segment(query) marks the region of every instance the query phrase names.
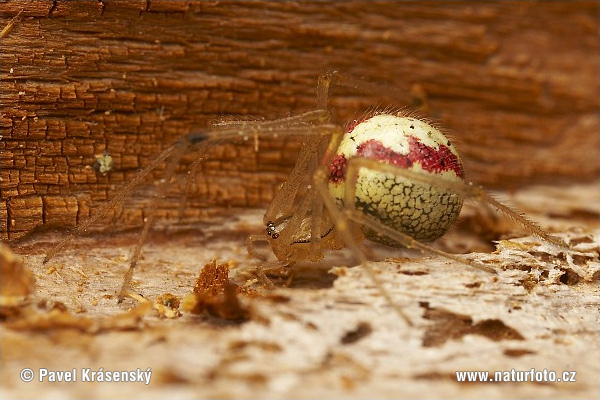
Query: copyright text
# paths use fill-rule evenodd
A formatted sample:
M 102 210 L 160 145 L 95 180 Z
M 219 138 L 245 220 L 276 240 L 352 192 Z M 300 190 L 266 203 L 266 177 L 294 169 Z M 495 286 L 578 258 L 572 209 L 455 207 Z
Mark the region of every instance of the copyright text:
M 64 370 L 60 371 L 56 370 L 49 370 L 45 368 L 41 368 L 36 372 L 29 368 L 21 369 L 20 377 L 23 382 L 30 382 L 37 378 L 38 382 L 141 382 L 147 385 L 150 383 L 152 372 L 150 367 L 145 370 L 138 368 L 134 370 L 126 371 L 109 371 L 102 368 L 97 369 L 87 368 Z

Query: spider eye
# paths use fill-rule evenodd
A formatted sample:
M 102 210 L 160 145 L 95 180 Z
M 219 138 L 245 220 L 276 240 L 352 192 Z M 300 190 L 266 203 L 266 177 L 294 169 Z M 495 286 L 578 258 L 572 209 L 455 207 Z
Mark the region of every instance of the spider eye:
M 271 221 L 269 221 L 266 226 L 266 232 L 268 236 L 274 236 L 276 233 L 275 234 L 276 230 L 275 224 Z M 272 237 L 275 238 L 277 237 Z M 278 237 L 278 234 L 277 235 Z
M 279 237 L 279 233 L 275 232 L 276 233 L 272 233 L 272 235 L 269 235 L 273 238 L 271 239 L 277 239 Z

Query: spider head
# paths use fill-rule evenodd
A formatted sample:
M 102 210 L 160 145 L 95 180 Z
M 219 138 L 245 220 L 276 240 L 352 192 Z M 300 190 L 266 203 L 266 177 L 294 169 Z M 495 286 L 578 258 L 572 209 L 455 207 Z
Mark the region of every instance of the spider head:
M 299 260 L 304 260 L 319 261 L 323 256 L 323 250 L 331 248 L 340 248 L 336 244 L 333 233 L 334 227 L 328 218 L 321 218 L 320 237 L 317 241 L 311 239 L 314 220 L 310 214 L 301 219 L 295 219 L 293 214 L 279 217 L 273 220 L 269 220 L 266 224 L 267 239 L 276 258 L 281 262 L 287 263 Z
M 285 230 L 288 225 L 290 217 L 286 216 L 284 217 L 280 217 L 273 220 L 269 220 L 266 224 L 266 228 L 267 240 L 275 257 L 282 263 L 286 264 L 291 260 L 295 259 L 294 254 L 295 250 L 293 245 L 290 242 L 289 232 Z
M 278 238 L 279 236 L 279 234 L 278 229 L 273 221 L 268 221 L 266 225 L 266 232 L 269 237 L 274 240 Z

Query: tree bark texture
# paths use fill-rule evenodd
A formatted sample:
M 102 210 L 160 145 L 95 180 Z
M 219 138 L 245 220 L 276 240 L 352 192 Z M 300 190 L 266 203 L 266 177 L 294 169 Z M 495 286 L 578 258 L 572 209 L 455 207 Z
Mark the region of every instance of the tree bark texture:
M 492 187 L 508 188 L 532 182 L 586 180 L 598 177 L 598 3 L 594 1 L 544 2 L 260 2 L 114 1 L 1 1 L 1 27 L 22 11 L 2 40 L 1 67 L 2 239 L 17 238 L 37 227 L 72 227 L 167 145 L 187 133 L 205 129 L 211 122 L 223 118 L 274 118 L 308 111 L 314 107 L 316 79 L 321 72 L 334 69 L 377 83 L 389 84 L 395 107 L 415 107 L 447 128 L 463 153 L 468 178 Z M 293 164 L 299 139 L 262 140 L 256 152 L 252 144 L 216 146 L 208 152 L 195 192 L 187 201 L 186 216 L 196 218 L 224 206 L 264 207 Z M 388 106 L 375 96 L 341 88 L 334 91 L 331 102 L 336 119 L 342 124 L 362 115 L 370 106 Z M 121 226 L 138 226 L 144 216 L 143 205 L 152 189 L 153 182 L 134 193 L 119 211 Z M 104 153 L 114 158 L 114 168 L 104 174 L 93 167 Z M 160 207 L 159 217 L 167 217 L 174 207 L 170 201 Z M 188 155 L 178 171 L 186 173 L 194 155 Z M 173 198 L 181 191 L 182 183 L 169 189 Z M 159 168 L 151 177 L 155 180 L 162 176 Z

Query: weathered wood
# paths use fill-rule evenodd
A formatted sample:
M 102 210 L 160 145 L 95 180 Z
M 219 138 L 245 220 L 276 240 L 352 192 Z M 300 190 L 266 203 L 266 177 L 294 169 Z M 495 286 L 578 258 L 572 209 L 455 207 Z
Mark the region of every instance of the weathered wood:
M 169 142 L 226 115 L 272 118 L 313 108 L 316 76 L 332 67 L 379 83 L 390 83 L 397 97 L 396 107 L 422 105 L 425 112 L 450 130 L 464 155 L 469 178 L 491 186 L 505 187 L 551 179 L 581 180 L 598 178 L 598 3 L 593 1 L 476 3 L 470 2 L 305 2 L 61 1 L 2 1 L 0 19 L 2 28 L 21 10 L 21 17 L 2 40 L 1 69 L 1 152 L 2 200 L 0 207 L 2 238 L 17 237 L 39 226 L 71 227 L 89 213 L 91 208 L 127 180 Z M 263 207 L 294 161 L 297 140 L 262 141 L 258 154 L 249 146 L 224 145 L 212 150 L 202 172 L 201 185 L 188 203 L 187 216 L 192 219 L 216 206 Z M 340 122 L 354 119 L 381 99 L 347 90 L 336 90 L 331 103 Z M 140 206 L 149 192 L 141 189 L 124 207 L 120 225 L 138 225 L 144 215 Z M 107 152 L 114 158 L 114 169 L 104 175 L 93 168 L 97 157 Z M 173 208 L 172 202 L 160 209 L 164 218 Z M 181 185 L 173 187 L 172 199 L 176 199 Z
M 467 268 L 438 257 L 426 257 L 410 252 L 371 247 L 379 261 L 371 263 L 395 300 L 415 324 L 409 328 L 380 295 L 363 267 L 345 268 L 355 262 L 349 252 L 332 252 L 323 263 L 296 265 L 291 287 L 281 287 L 267 296 L 241 295 L 240 302 L 249 319 L 230 321 L 207 315 L 195 315 L 183 305 L 181 318 L 165 319 L 166 313 L 149 309 L 130 299 L 118 306 L 116 300 L 131 248 L 107 235 L 92 240 L 86 237 L 47 265 L 42 265 L 43 253 L 56 239 L 51 235 L 33 240 L 28 248 L 21 248 L 26 265 L 35 272 L 36 288 L 28 303 L 11 311 L 3 308 L 1 376 L 3 397 L 46 398 L 49 391 L 62 398 L 89 398 L 89 382 L 81 382 L 81 368 L 110 371 L 152 368 L 151 384 L 102 382 L 94 384 L 96 397 L 161 398 L 338 398 L 342 399 L 387 398 L 511 399 L 516 398 L 595 398 L 600 387 L 599 332 L 598 185 L 582 185 L 557 195 L 553 187 L 518 190 L 516 199 L 541 210 L 550 197 L 557 214 L 546 221 L 576 248 L 571 265 L 560 251 L 537 243 L 532 237 L 500 241 L 497 252 L 467 255 L 499 270 L 494 276 Z M 204 235 L 175 235 L 147 246 L 135 276 L 134 289 L 151 302 L 164 297 L 184 301 L 195 292 L 200 269 L 214 258 L 229 260 L 230 278 L 250 292 L 262 286 L 253 282 L 252 264 L 240 247 L 246 233 L 260 231 L 260 210 L 243 213 L 253 225 L 227 217 L 224 224 L 203 229 Z M 504 372 L 525 371 L 553 371 L 561 380 L 563 371 L 575 372 L 576 382 L 458 382 L 456 371 Z M 80 380 L 73 383 L 23 382 L 17 377 L 25 365 L 38 373 L 40 367 L 58 371 L 77 369 Z M 442 240 L 472 249 L 472 237 L 462 229 L 454 236 Z M 587 226 L 576 218 L 583 210 L 589 210 Z M 224 278 L 215 273 L 212 284 L 223 284 Z
M 280 287 L 272 296 L 240 297 L 250 320 L 241 324 L 183 311 L 183 317 L 165 321 L 164 301 L 156 314 L 141 296 L 117 306 L 116 297 L 137 234 L 81 237 L 46 265 L 42 257 L 63 233 L 31 236 L 16 248 L 25 265 L 2 272 L 2 299 L 21 286 L 14 301 L 2 304 L 1 397 L 49 397 L 89 398 L 92 385 L 95 397 L 173 398 L 591 398 L 599 390 L 598 281 L 598 33 L 598 2 L 342 2 L 2 1 L 0 27 L 23 11 L 1 43 L 1 113 L 2 239 L 13 238 L 40 226 L 70 227 L 80 221 L 170 142 L 223 116 L 269 118 L 310 110 L 314 105 L 315 78 L 325 69 L 336 68 L 377 83 L 388 83 L 396 106 L 417 106 L 447 127 L 464 155 L 469 178 L 490 186 L 516 190 L 509 198 L 534 219 L 575 246 L 572 258 L 531 238 L 501 240 L 495 253 L 492 241 L 516 236 L 514 228 L 467 204 L 462 219 L 436 246 L 488 264 L 499 272 L 493 277 L 436 257 L 368 245 L 377 260 L 371 263 L 393 298 L 415 324 L 411 328 L 398 318 L 362 269 L 348 251 L 333 252 L 320 264 L 295 265 L 291 288 Z M 185 299 L 192 291 L 200 268 L 215 258 L 230 261 L 231 279 L 251 292 L 260 289 L 242 243 L 247 234 L 262 231 L 260 209 L 220 213 L 222 206 L 262 207 L 294 161 L 298 140 L 261 140 L 258 154 L 252 144 L 213 147 L 198 178 L 198 189 L 188 200 L 186 216 L 194 221 L 203 215 L 208 222 L 192 235 L 153 234 L 134 276 L 133 288 L 147 299 Z M 576 371 L 577 382 L 458 383 L 455 371 L 505 371 Z M 331 102 L 340 123 L 358 117 L 372 104 L 388 105 L 378 97 L 337 88 Z M 114 214 L 119 227 L 137 226 L 146 214 L 143 205 L 161 176 L 160 170 Z M 152 368 L 151 383 L 82 383 L 81 368 L 121 371 Z M 22 382 L 18 375 L 23 368 L 80 371 L 78 383 Z M 158 211 L 164 224 L 177 213 L 175 202 L 184 182 L 177 180 Z M 114 168 L 104 175 L 93 165 L 107 151 L 115 160 Z M 194 156 L 189 154 L 179 169 L 183 176 Z

